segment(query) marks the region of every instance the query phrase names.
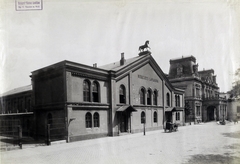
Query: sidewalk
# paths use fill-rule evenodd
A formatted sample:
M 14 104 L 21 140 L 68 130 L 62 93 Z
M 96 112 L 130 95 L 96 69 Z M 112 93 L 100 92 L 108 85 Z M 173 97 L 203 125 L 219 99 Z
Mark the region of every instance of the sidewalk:
M 225 162 L 224 159 L 232 159 L 236 161 L 240 155 L 240 135 L 238 139 L 238 134 L 240 134 L 240 124 L 229 123 L 226 125 L 218 125 L 214 122 L 179 127 L 179 132 L 166 133 L 162 130 L 147 132 L 145 136 L 141 133 L 127 135 L 115 137 L 108 137 L 68 143 L 57 144 L 49 146 L 41 146 L 33 148 L 28 148 L 21 150 L 10 151 L 1 153 L 2 162 L 7 163 L 16 163 L 20 164 L 33 163 L 71 163 L 103 163 L 101 164 L 124 163 L 165 163 L 172 164 L 187 163 L 197 156 L 204 155 L 204 156 L 211 155 L 208 163 L 217 156 L 217 160 L 219 159 Z

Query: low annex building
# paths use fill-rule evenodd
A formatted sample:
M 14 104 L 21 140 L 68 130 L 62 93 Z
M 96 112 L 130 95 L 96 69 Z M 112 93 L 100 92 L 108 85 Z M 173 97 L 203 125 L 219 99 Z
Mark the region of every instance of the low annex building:
M 33 118 L 34 114 L 32 106 L 32 87 L 33 86 L 29 85 L 28 86 L 20 87 L 9 91 L 1 95 L 0 100 L 0 135 L 4 135 L 8 136 L 13 135 L 17 135 L 17 130 L 18 126 L 21 126 L 23 135 L 29 136 L 33 136 L 34 126 L 34 120 Z
M 90 66 L 68 61 L 63 61 L 41 69 L 32 72 L 32 78 L 34 106 L 34 114 L 36 122 L 36 135 L 43 138 L 46 134 L 47 123 L 53 128 L 52 134 L 59 137 L 66 137 L 68 141 L 72 141 L 99 137 L 108 136 L 116 136 L 125 133 L 135 133 L 144 131 L 144 126 L 146 131 L 162 129 L 167 119 L 180 124 L 184 123 L 184 90 L 174 88 L 151 55 L 149 51 L 142 52 L 137 56 L 129 59 L 125 59 L 123 52 L 119 61 L 99 67 L 95 64 Z

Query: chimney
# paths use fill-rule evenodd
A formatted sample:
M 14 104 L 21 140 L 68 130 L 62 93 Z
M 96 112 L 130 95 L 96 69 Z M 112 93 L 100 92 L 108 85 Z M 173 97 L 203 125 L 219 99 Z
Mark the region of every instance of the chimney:
M 217 75 L 213 76 L 213 82 L 216 83 L 216 76 Z
M 121 57 L 120 64 L 121 66 L 125 64 L 126 61 L 124 57 L 124 53 L 121 53 Z
M 97 68 L 97 63 L 94 63 L 93 66 L 95 68 Z

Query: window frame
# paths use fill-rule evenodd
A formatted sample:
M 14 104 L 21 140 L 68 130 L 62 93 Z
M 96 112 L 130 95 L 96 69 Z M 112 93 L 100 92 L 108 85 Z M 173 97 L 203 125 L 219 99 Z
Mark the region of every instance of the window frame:
M 91 101 L 90 96 L 90 92 L 91 84 L 89 80 L 84 80 L 83 83 L 83 101 L 86 102 L 90 102 Z M 87 85 L 88 88 L 86 88 Z
M 147 123 L 146 122 L 146 115 L 144 111 L 142 111 L 141 114 L 141 124 Z
M 154 121 L 153 119 L 154 123 L 157 123 L 158 120 L 157 115 L 157 111 L 154 111 L 153 115 Z
M 119 103 L 124 104 L 126 104 L 126 88 L 122 83 L 119 87 Z M 122 89 L 122 93 L 121 91 Z
M 93 123 L 94 123 L 93 127 L 97 128 L 98 127 L 99 129 L 100 125 L 100 116 L 98 112 L 95 112 L 93 115 Z
M 153 93 L 153 99 L 152 97 L 153 101 L 153 105 L 157 105 L 157 91 L 155 89 Z
M 166 102 L 167 104 L 165 105 L 170 106 L 170 94 L 168 92 L 166 95 Z
M 152 93 L 151 89 L 148 89 L 147 92 L 147 105 L 152 105 Z
M 180 121 L 180 112 L 176 112 L 176 121 Z
M 92 102 L 100 102 L 100 86 L 98 82 L 97 81 L 93 81 L 92 86 L 91 84 L 92 88 Z M 97 90 L 94 89 L 94 84 L 96 86 Z M 97 97 L 95 97 L 96 94 Z
M 145 99 L 145 95 L 146 91 L 144 87 L 141 87 L 140 92 L 140 103 L 141 105 L 145 105 L 146 104 Z
M 89 112 L 88 111 L 85 115 L 85 127 L 88 128 L 92 128 L 92 114 Z

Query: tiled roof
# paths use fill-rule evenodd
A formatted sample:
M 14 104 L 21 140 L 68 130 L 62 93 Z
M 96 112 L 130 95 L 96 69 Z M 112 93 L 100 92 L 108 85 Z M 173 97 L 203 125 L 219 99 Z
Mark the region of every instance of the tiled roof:
M 139 56 L 127 59 L 126 60 L 124 64 L 125 65 L 120 65 L 120 60 L 116 62 L 101 66 L 97 67 L 105 70 L 110 70 L 117 71 L 126 66 L 134 62 L 143 57 L 145 56 L 143 55 L 144 56 Z
M 3 96 L 7 96 L 19 93 L 26 92 L 27 91 L 31 91 L 32 89 L 32 85 L 29 85 L 25 86 L 17 88 L 14 89 L 4 93 L 1 95 L 0 96 L 3 97 Z

